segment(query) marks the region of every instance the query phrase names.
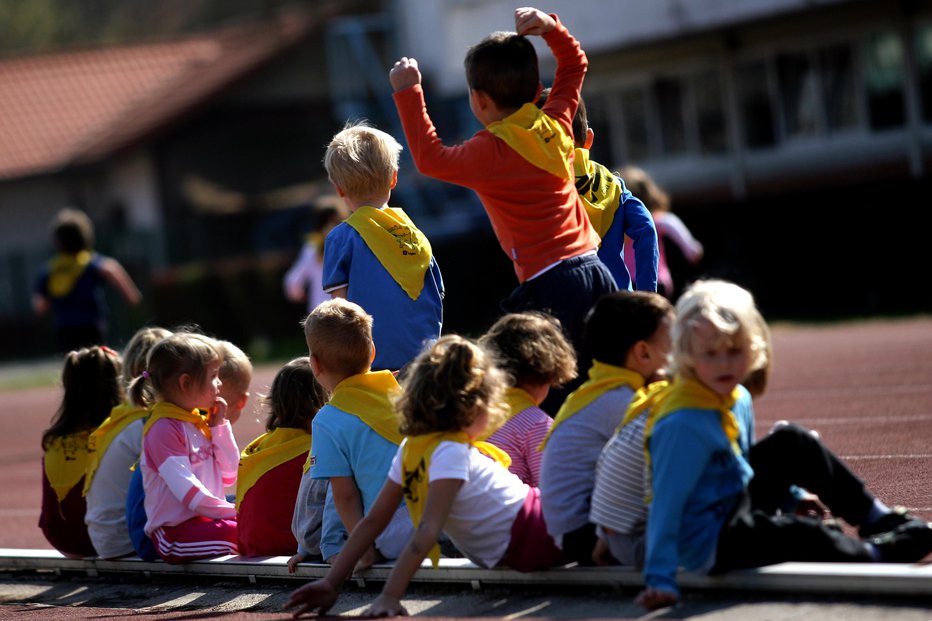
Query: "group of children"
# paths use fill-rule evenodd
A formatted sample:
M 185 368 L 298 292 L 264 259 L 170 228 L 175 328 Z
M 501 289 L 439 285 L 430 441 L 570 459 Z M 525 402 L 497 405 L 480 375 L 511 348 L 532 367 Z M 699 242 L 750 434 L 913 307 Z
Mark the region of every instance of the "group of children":
M 119 555 L 126 547 L 97 547 L 94 490 L 110 468 L 141 471 L 141 493 L 128 492 L 126 524 L 139 523 L 138 498 L 143 497 L 144 533 L 160 557 L 172 563 L 226 553 L 290 555 L 289 570 L 308 560 L 330 562 L 328 576 L 297 589 L 286 606 L 297 615 L 329 610 L 350 573 L 386 558 L 395 568 L 367 615 L 404 614 L 400 599 L 422 560 L 457 553 L 481 566 L 533 571 L 571 562 L 644 566 L 646 587 L 637 600 L 649 609 L 677 601 L 676 569 L 718 571 L 790 560 L 914 562 L 932 550 L 932 527 L 881 502 L 811 432 L 785 424 L 755 443 L 752 398 L 764 392 L 772 358 L 769 331 L 749 292 L 724 280 L 697 281 L 672 306 L 656 289 L 658 250 L 653 220 L 619 178 L 587 157 L 592 138 L 578 107 L 587 57 L 555 16 L 525 7 L 515 12 L 516 33 L 494 33 L 468 51 L 466 65 L 472 111 L 486 128 L 458 147 L 444 146 L 427 114 L 415 59 L 399 59 L 389 76 L 409 147 L 420 172 L 476 190 L 521 284 L 502 304 L 503 316 L 477 340 L 442 333 L 443 281 L 429 242 L 402 210 L 387 205 L 397 180 L 399 145 L 394 137 L 362 123 L 345 127 L 328 146 L 324 162 L 330 180 L 351 214 L 325 237 L 321 282 L 332 298 L 313 307 L 303 323 L 308 355 L 282 367 L 266 397 L 268 432 L 239 452 L 229 426 L 245 405 L 249 385 L 223 376 L 234 347 L 192 332 L 177 331 L 149 342 L 142 366 L 130 343 L 123 357 L 129 374 L 120 381 L 119 354 L 99 347 L 75 352 L 66 360 L 64 405 L 44 438 L 47 497 L 42 524 L 52 544 L 67 554 Z M 860 531 L 858 539 L 792 511 L 806 489 Z M 541 35 L 557 59 L 556 77 L 542 107 L 536 55 L 527 35 Z M 86 489 L 88 543 L 64 545 L 59 518 L 74 521 L 85 500 L 77 488 Z M 620 232 L 638 236 L 636 276 L 606 266 L 621 254 Z M 73 415 L 80 389 L 68 377 L 86 359 L 100 378 Z M 229 372 L 252 374 L 247 361 Z M 118 466 L 110 451 L 125 446 Z M 109 492 L 115 518 L 119 497 Z M 223 492 L 236 482 L 234 501 Z

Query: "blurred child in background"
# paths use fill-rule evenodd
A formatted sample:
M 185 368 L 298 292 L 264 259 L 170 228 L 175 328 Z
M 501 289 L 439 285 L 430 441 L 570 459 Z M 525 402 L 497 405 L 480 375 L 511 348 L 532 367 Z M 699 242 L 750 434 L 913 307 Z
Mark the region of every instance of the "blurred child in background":
M 325 238 L 334 227 L 345 219 L 342 206 L 335 198 L 330 202 L 319 202 L 313 210 L 314 227 L 303 245 L 299 256 L 284 276 L 283 284 L 287 298 L 293 302 L 306 302 L 308 312 L 330 297 L 323 289 L 323 263 Z

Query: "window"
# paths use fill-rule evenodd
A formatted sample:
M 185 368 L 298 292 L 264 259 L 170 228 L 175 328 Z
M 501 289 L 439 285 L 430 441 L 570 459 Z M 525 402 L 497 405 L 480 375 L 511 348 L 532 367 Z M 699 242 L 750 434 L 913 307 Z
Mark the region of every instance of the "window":
M 767 73 L 768 68 L 765 61 L 757 61 L 740 66 L 737 71 L 737 82 L 740 112 L 743 125 L 745 145 L 749 148 L 759 148 L 773 146 L 776 139 L 773 112 L 769 92 Z
M 661 143 L 661 154 L 666 155 L 676 155 L 684 153 L 687 147 L 683 99 L 683 86 L 680 80 L 672 79 L 656 79 L 653 84 L 653 92 L 657 106 Z
M 918 28 L 914 39 L 920 92 L 922 101 L 922 118 L 927 122 L 932 122 L 932 24 L 927 24 Z
M 727 149 L 725 118 L 722 98 L 723 86 L 720 74 L 714 70 L 708 70 L 700 73 L 694 77 L 693 83 L 698 131 L 699 149 L 702 154 L 717 154 L 724 153 Z
M 776 63 L 784 129 L 787 138 L 813 136 L 818 130 L 819 103 L 817 89 L 817 76 L 809 55 L 805 52 L 788 54 L 779 54 L 776 59 Z
M 646 106 L 646 98 L 643 90 L 639 88 L 633 88 L 621 92 L 621 102 L 624 115 L 624 132 L 627 161 L 634 162 L 647 160 L 649 153 L 647 125 L 648 121 Z
M 819 60 L 821 69 L 822 95 L 825 111 L 827 126 L 830 132 L 857 127 L 859 120 L 857 101 L 858 97 L 857 86 L 854 68 L 853 51 L 849 44 L 841 44 L 822 48 L 819 53 Z
M 902 126 L 905 121 L 905 104 L 904 89 L 905 77 L 903 51 L 900 39 L 894 33 L 882 33 L 868 38 L 864 43 L 862 48 L 864 65 L 864 73 L 867 92 L 869 121 L 870 129 L 883 129 Z

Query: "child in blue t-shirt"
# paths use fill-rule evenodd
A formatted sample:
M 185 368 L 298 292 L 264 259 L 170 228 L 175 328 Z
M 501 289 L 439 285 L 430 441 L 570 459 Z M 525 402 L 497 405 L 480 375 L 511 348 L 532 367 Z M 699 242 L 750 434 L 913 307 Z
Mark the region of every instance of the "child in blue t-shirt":
M 350 216 L 328 233 L 324 247 L 323 288 L 334 297 L 343 297 L 361 306 L 373 319 L 372 335 L 375 345 L 374 370 L 399 370 L 419 353 L 424 345 L 437 339 L 441 332 L 444 288 L 440 270 L 427 239 L 402 210 L 387 206 L 390 195 L 397 182 L 398 160 L 402 147 L 391 135 L 363 124 L 350 125 L 335 135 L 327 149 L 324 164 L 334 188 L 350 212 Z

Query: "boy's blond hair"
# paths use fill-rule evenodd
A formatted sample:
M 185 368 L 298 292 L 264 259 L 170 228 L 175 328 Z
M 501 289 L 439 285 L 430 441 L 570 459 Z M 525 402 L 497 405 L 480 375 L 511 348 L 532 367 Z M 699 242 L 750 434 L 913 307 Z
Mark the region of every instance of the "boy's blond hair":
M 218 349 L 221 353 L 222 361 L 219 371 L 219 377 L 222 383 L 230 386 L 238 396 L 247 393 L 252 380 L 253 372 L 253 366 L 246 353 L 230 341 L 220 340 L 218 344 Z
M 363 122 L 348 125 L 334 136 L 327 148 L 323 162 L 331 182 L 337 186 L 350 198 L 357 199 L 375 196 L 390 192 L 394 174 L 399 170 L 399 158 L 402 147 L 394 137 Z
M 371 363 L 374 350 L 372 335 L 372 317 L 358 305 L 343 298 L 335 298 L 319 304 L 307 317 L 303 323 L 307 345 L 310 353 L 329 371 L 345 377 L 367 372 Z

